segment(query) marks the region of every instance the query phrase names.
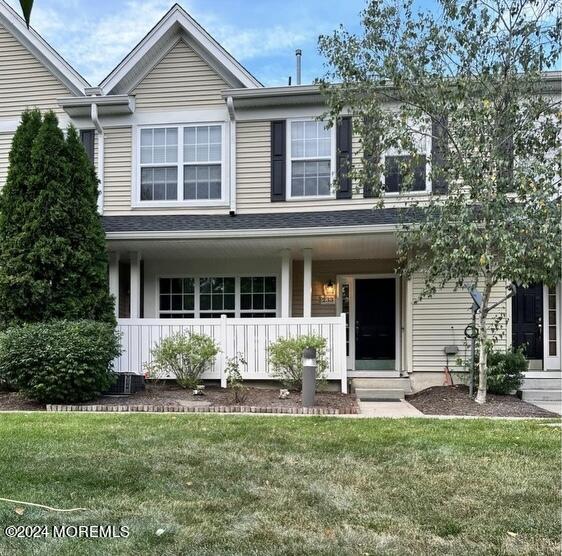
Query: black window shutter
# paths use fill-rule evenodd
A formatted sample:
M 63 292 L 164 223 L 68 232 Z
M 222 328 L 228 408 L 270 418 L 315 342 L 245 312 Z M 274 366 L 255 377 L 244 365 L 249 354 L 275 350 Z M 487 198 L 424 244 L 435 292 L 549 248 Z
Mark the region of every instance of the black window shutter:
M 447 148 L 447 117 L 445 116 L 438 119 L 432 119 L 432 143 L 431 147 L 432 161 L 433 166 L 437 169 L 445 164 Z M 432 189 L 433 193 L 438 194 L 446 194 L 448 190 L 448 185 L 446 179 L 442 176 L 433 176 Z
M 95 130 L 80 130 L 80 139 L 85 149 L 87 155 L 90 161 L 94 164 L 94 150 Z
M 271 121 L 271 202 L 285 201 L 286 197 L 286 121 Z
M 343 117 L 337 121 L 336 135 L 337 163 L 338 188 L 336 195 L 336 199 L 350 199 L 352 196 L 352 183 L 347 171 L 351 169 L 352 159 L 352 117 Z

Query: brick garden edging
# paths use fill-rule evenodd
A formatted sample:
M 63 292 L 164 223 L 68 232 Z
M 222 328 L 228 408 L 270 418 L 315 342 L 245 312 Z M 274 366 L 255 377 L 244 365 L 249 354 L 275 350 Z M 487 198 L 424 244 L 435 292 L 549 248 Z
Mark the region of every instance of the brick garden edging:
M 269 407 L 247 406 L 196 406 L 188 407 L 167 405 L 169 406 L 149 405 L 76 405 L 46 404 L 46 412 L 125 412 L 129 413 L 134 412 L 191 413 L 251 413 L 274 414 L 294 414 L 317 415 L 329 415 L 358 414 L 358 408 L 334 409 L 329 408 Z

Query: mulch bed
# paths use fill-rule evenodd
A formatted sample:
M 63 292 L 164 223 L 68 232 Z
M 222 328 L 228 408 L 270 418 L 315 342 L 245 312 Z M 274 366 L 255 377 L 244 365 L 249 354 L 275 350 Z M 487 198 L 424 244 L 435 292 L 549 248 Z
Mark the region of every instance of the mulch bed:
M 34 411 L 45 410 L 45 404 L 40 403 L 28 400 L 16 392 L 0 391 L 0 411 L 14 411 L 18 410 L 27 411 Z
M 92 406 L 102 406 L 102 410 L 112 410 L 111 405 L 121 411 L 214 411 L 221 408 L 221 412 L 229 411 L 268 412 L 302 412 L 301 393 L 291 391 L 289 399 L 279 399 L 279 388 L 264 388 L 248 387 L 244 400 L 236 405 L 232 392 L 218 387 L 206 387 L 204 396 L 194 396 L 190 390 L 186 390 L 175 385 L 147 384 L 145 390 L 126 396 L 104 396 L 90 402 L 71 405 L 78 410 Z M 315 409 L 320 409 L 322 414 L 348 414 L 359 413 L 355 395 L 336 392 L 316 392 Z M 45 410 L 46 405 L 27 401 L 16 393 L 0 393 L 0 410 Z M 53 405 L 49 410 L 55 410 Z
M 194 396 L 191 390 L 187 390 L 173 384 L 167 385 L 148 383 L 145 390 L 128 396 L 104 396 L 92 403 L 99 405 L 133 405 L 177 407 L 189 408 L 193 407 L 206 408 L 238 406 L 260 408 L 286 409 L 293 408 L 298 409 L 302 408 L 300 392 L 291 392 L 289 399 L 279 399 L 279 388 L 266 388 L 248 387 L 245 392 L 245 397 L 239 404 L 235 403 L 233 393 L 228 390 L 212 386 L 205 387 L 204 396 Z M 357 411 L 357 403 L 354 395 L 347 395 L 336 392 L 317 392 L 315 399 L 315 407 L 324 409 L 335 410 L 339 413 L 351 413 Z
M 431 387 L 407 397 L 407 401 L 424 414 L 429 415 L 485 416 L 494 417 L 559 417 L 558 415 L 523 401 L 516 396 L 488 394 L 486 404 L 478 404 L 468 396 L 468 387 L 460 385 L 455 387 L 445 386 Z

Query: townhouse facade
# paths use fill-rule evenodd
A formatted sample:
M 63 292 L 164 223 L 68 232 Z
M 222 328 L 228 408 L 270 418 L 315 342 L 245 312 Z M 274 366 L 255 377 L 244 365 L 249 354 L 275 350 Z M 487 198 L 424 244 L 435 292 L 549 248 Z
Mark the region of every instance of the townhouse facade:
M 120 371 L 141 372 L 157 339 L 176 330 L 197 330 L 212 334 L 223 347 L 221 356 L 206 377 L 224 382 L 224 359 L 241 351 L 250 360 L 245 379 L 268 379 L 267 343 L 281 336 L 314 333 L 327 337 L 330 362 L 328 378 L 340 381 L 343 391 L 352 378 L 406 377 L 414 390 L 442 383 L 444 366 L 460 372 L 456 357 L 468 358 L 470 342 L 464 332 L 471 319 L 471 299 L 467 291 L 445 288 L 431 298 L 415 303 L 424 283 L 422 273 L 407 281 L 396 274 L 396 233 L 401 208 L 433 191 L 422 167 L 411 193 L 400 193 L 400 175 L 396 163 L 401 153 L 387 153 L 385 207 L 373 209 L 373 199 L 345 179 L 336 190 L 332 182 L 343 163 L 360 164 L 360 145 L 349 116 L 328 130 L 318 118 L 326 109 L 317 86 L 264 87 L 177 4 L 98 86 L 92 87 L 6 4 L 0 0 L 0 187 L 6 179 L 11 138 L 24 108 L 54 109 L 62 125 L 75 124 L 100 179 L 99 208 L 105 228 L 110 259 L 109 284 L 116 301 L 116 313 L 124 339 L 124 354 L 117 363 Z M 498 349 L 525 344 L 532 371 L 560 371 L 562 291 L 537 283 L 495 309 L 506 317 L 498 338 Z M 429 160 L 432 150 L 431 140 L 420 140 L 420 160 Z M 503 285 L 493 291 L 496 301 L 505 295 Z M 445 353 L 445 346 L 457 346 L 455 358 Z

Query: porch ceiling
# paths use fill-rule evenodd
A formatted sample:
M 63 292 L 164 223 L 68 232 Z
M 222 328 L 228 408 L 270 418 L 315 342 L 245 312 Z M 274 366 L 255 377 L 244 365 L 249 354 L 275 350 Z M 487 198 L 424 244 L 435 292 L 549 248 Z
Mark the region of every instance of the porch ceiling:
M 163 239 L 141 240 L 108 240 L 108 247 L 111 252 L 119 252 L 125 259 L 128 252 L 139 252 L 144 259 L 167 259 L 175 257 L 204 259 L 222 258 L 220 259 L 271 257 L 281 256 L 282 250 L 289 249 L 294 259 L 302 259 L 302 250 L 306 248 L 312 249 L 313 260 L 352 259 L 391 259 L 396 257 L 396 236 L 392 232 L 380 233 L 373 234 L 340 235 L 336 234 L 330 236 L 250 238 L 214 239 L 193 239 L 171 240 Z

